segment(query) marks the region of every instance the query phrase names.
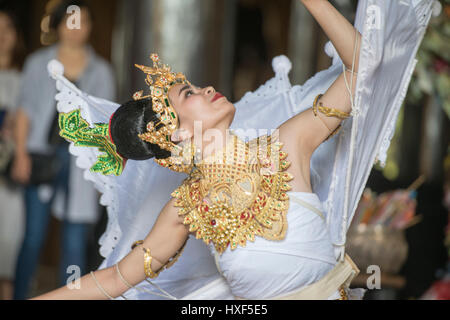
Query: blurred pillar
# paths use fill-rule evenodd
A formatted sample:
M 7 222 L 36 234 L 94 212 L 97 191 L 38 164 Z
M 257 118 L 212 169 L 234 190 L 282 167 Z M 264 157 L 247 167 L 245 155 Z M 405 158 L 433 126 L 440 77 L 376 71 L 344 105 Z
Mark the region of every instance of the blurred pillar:
M 448 121 L 438 97 L 426 95 L 416 104 L 408 103 L 404 104 L 404 116 L 400 147 L 400 174 L 399 178 L 403 185 L 407 185 L 416 179 L 422 174 L 426 176 L 427 183 L 440 186 L 442 185 L 444 177 L 444 170 L 443 165 L 449 142 L 448 127 Z
M 433 96 L 428 96 L 427 102 L 424 107 L 423 114 L 423 132 L 421 144 L 420 161 L 420 173 L 425 175 L 427 178 L 427 182 L 441 186 L 443 184 L 444 174 L 444 167 L 443 169 L 444 160 L 447 150 L 448 139 L 445 135 L 444 130 L 446 115 L 442 107 L 442 103 L 437 95 Z
M 288 54 L 293 64 L 293 68 L 291 74 L 291 80 L 293 84 L 302 84 L 317 72 L 329 67 L 331 63 L 331 59 L 324 53 L 324 46 L 329 40 L 314 18 L 299 0 L 292 1 L 289 42 Z M 335 6 L 338 11 L 346 17 L 349 22 L 353 24 L 356 14 L 356 2 L 348 0 L 335 0 L 330 2 Z
M 406 101 L 403 107 L 404 109 L 404 115 L 400 142 L 399 175 L 398 179 L 402 185 L 409 185 L 413 181 L 419 177 L 420 173 L 421 144 L 422 134 L 423 114 L 424 106 L 427 102 L 427 98 L 426 96 L 416 103 Z
M 151 64 L 149 57 L 151 53 L 155 52 L 159 54 L 163 62 L 172 66 L 173 70 L 185 73 L 192 83 L 199 86 L 213 85 L 225 94 L 230 91 L 228 82 L 231 76 L 226 74 L 231 71 L 232 57 L 233 30 L 230 30 L 233 20 L 235 1 L 223 0 L 216 1 L 204 0 L 143 0 L 131 1 L 121 0 L 119 7 L 119 17 L 114 39 L 114 62 L 118 71 L 120 96 L 122 100 L 130 99 L 132 93 L 145 86 L 141 72 L 133 67 L 135 63 L 147 65 Z
M 289 38 L 288 55 L 292 62 L 293 67 L 290 75 L 292 84 L 302 84 L 315 73 L 316 53 L 316 41 L 317 27 L 314 18 L 300 1 L 292 1 Z

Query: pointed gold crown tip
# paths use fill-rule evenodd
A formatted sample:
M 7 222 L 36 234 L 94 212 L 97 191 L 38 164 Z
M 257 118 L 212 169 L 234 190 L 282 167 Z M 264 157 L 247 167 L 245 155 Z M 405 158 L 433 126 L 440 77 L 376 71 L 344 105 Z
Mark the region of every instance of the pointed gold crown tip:
M 139 69 L 140 69 L 140 70 L 145 72 L 146 67 L 143 65 L 135 64 L 135 67 Z

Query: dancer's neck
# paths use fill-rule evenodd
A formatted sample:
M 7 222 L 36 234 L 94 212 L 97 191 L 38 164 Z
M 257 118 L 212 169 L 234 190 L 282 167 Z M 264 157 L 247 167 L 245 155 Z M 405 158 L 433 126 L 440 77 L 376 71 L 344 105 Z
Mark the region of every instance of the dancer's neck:
M 208 130 L 202 134 L 201 143 L 196 140 L 194 134 L 194 144 L 197 148 L 197 152 L 201 152 L 202 156 L 202 160 L 208 158 L 225 150 L 226 146 L 233 141 L 233 135 L 228 127 L 224 128 L 215 128 L 211 130 Z

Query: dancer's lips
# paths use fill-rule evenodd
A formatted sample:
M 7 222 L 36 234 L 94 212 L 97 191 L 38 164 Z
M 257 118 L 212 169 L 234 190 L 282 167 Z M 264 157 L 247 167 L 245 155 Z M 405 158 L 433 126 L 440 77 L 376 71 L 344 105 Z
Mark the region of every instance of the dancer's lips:
M 221 94 L 220 93 L 216 93 L 216 94 L 212 100 L 210 101 L 213 102 L 214 102 L 219 99 L 225 97 Z

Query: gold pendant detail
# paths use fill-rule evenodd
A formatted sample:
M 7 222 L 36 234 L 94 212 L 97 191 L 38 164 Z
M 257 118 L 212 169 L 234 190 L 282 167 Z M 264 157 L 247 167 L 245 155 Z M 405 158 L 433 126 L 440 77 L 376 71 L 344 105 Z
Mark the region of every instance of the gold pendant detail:
M 205 159 L 196 166 L 188 178 L 171 195 L 177 199 L 175 206 L 179 207 L 179 215 L 184 217 L 184 223 L 190 226 L 190 231 L 195 233 L 197 239 L 201 239 L 208 244 L 212 242 L 218 253 L 223 253 L 229 245 L 233 251 L 238 245 L 245 247 L 247 240 L 254 241 L 256 236 L 261 236 L 270 240 L 280 240 L 284 238 L 287 228 L 286 216 L 289 208 L 289 198 L 287 193 L 291 188 L 288 182 L 294 178 L 285 171 L 291 164 L 286 160 L 287 154 L 281 150 L 282 144 L 276 141 L 273 136 L 263 136 L 246 143 L 234 135 L 224 150 Z

